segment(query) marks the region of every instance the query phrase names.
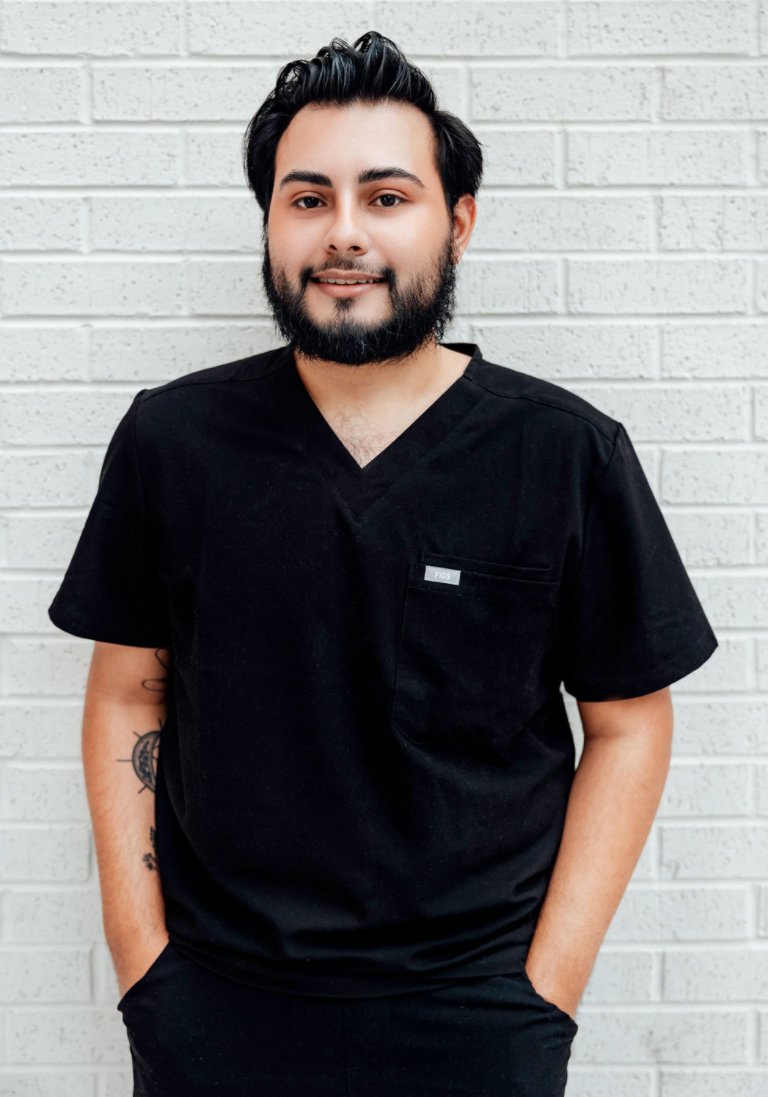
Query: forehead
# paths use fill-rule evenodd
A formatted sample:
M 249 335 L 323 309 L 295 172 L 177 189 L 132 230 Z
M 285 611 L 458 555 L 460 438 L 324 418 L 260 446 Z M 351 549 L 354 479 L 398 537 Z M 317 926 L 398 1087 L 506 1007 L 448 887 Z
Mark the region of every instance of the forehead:
M 362 169 L 379 164 L 396 165 L 415 174 L 427 185 L 439 185 L 439 178 L 434 160 L 434 140 L 430 124 L 423 112 L 409 104 L 386 102 L 379 104 L 361 104 L 338 106 L 327 104 L 311 104 L 301 109 L 291 121 L 277 146 L 275 164 L 276 186 L 286 172 L 300 168 L 324 172 L 336 183 L 353 183 Z

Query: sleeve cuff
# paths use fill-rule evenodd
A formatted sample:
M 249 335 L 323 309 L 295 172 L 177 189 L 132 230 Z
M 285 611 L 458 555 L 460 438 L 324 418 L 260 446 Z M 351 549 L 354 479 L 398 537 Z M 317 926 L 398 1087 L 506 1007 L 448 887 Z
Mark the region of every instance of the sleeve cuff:
M 57 628 L 74 636 L 95 641 L 139 647 L 156 648 L 170 648 L 170 639 L 159 635 L 156 630 L 121 626 L 95 619 L 63 599 L 55 598 L 48 609 L 48 617 Z
M 580 701 L 598 701 L 621 700 L 639 697 L 660 690 L 687 676 L 704 663 L 720 644 L 711 628 L 706 628 L 692 644 L 674 657 L 667 659 L 653 667 L 636 674 L 628 674 L 611 678 L 573 679 L 564 678 L 563 684 L 566 691 Z

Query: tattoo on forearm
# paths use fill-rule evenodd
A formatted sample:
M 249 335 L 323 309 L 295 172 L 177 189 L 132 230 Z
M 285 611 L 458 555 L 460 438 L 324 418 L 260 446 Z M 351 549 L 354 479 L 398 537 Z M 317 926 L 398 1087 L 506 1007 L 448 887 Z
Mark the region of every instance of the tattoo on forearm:
M 149 691 L 158 693 L 164 695 L 167 689 L 170 666 L 170 653 L 168 649 L 157 649 L 154 654 L 155 658 L 165 671 L 165 674 L 155 678 L 149 678 L 142 680 L 142 686 Z
M 163 724 L 159 717 L 160 729 L 147 732 L 141 735 L 135 732 L 137 739 L 132 752 L 131 761 L 135 772 L 142 784 L 141 792 L 146 788 L 155 793 L 156 788 L 157 762 L 159 750 L 159 739 Z
M 154 827 L 150 827 L 150 841 L 153 848 L 153 852 L 145 853 L 142 859 L 144 863 L 150 871 L 157 871 L 158 869 L 156 838 L 156 832 Z
M 143 792 L 147 788 L 154 792 L 156 787 L 157 763 L 160 733 L 162 729 L 162 720 L 160 719 L 160 730 L 148 732 L 142 735 L 134 732 L 137 737 L 131 759 L 117 759 L 124 762 L 130 761 L 142 784 L 139 793 Z M 143 854 L 142 861 L 150 871 L 158 869 L 155 826 L 150 826 L 150 840 L 154 851 Z
M 116 759 L 121 762 L 130 762 L 141 784 L 138 792 L 142 793 L 148 788 L 153 794 L 156 790 L 160 735 L 163 728 L 163 718 L 158 716 L 159 728 L 142 733 L 134 732 L 136 739 L 130 758 Z M 156 659 L 166 672 L 163 676 L 143 679 L 141 685 L 146 689 L 158 695 L 158 700 L 165 700 L 168 682 L 170 662 L 170 652 L 165 649 L 157 649 L 154 654 Z M 150 842 L 153 850 L 144 854 L 141 859 L 149 871 L 158 871 L 158 864 L 155 826 L 150 826 Z
M 140 794 L 146 788 L 153 792 L 156 788 L 157 765 L 159 749 L 159 738 L 163 725 L 163 719 L 158 717 L 160 728 L 140 734 L 134 731 L 136 739 L 130 759 L 117 759 L 122 762 L 130 761 L 141 783 Z M 169 649 L 156 649 L 153 656 L 166 672 L 163 676 L 142 679 L 142 687 L 157 694 L 160 702 L 165 700 L 171 662 L 171 653 Z
M 130 762 L 142 785 L 138 792 L 142 793 L 146 788 L 155 793 L 160 736 L 163 726 L 162 717 L 157 717 L 160 725 L 159 730 L 153 730 L 140 734 L 134 731 L 136 739 L 130 759 L 116 759 L 120 762 Z

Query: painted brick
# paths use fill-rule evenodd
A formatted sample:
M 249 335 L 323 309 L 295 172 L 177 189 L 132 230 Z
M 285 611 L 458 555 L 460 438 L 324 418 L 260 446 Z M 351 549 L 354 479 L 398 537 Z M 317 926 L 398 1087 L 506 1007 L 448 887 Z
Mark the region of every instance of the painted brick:
M 768 323 L 745 318 L 744 322 L 725 321 L 721 323 L 678 323 L 661 325 L 662 343 L 661 372 L 664 377 L 715 379 L 768 378 Z
M 99 122 L 126 121 L 142 122 L 231 121 L 246 122 L 251 103 L 254 111 L 274 84 L 273 66 L 231 63 L 224 67 L 192 63 L 161 66 L 126 65 L 116 66 L 94 63 L 92 67 L 93 77 L 93 119 Z
M 662 70 L 661 118 L 665 120 L 742 121 L 753 119 L 764 120 L 768 112 L 768 65 L 749 65 L 704 63 L 700 65 L 667 65 Z
M 593 1070 L 583 1067 L 574 1066 L 572 1060 L 568 1063 L 568 1078 L 567 1091 L 568 1097 L 652 1097 L 652 1071 L 639 1069 L 601 1068 Z
M 201 363 L 214 364 L 237 360 L 262 352 L 276 345 L 272 324 L 245 322 L 204 323 L 182 319 L 169 326 L 160 322 L 142 328 L 112 324 L 99 325 L 91 334 L 91 376 L 94 381 L 111 380 L 132 382 L 135 391 L 140 387 L 151 387 L 201 368 Z
M 642 66 L 598 66 L 560 65 L 542 66 L 470 66 L 471 114 L 472 121 L 583 121 L 650 121 L 652 112 L 652 71 Z
M 37 65 L 6 64 L 0 70 L 0 121 L 20 125 L 29 123 L 81 122 L 84 73 L 80 66 L 71 64 L 43 64 Z
M 663 955 L 663 999 L 670 1002 L 712 1002 L 717 1004 L 736 1002 L 768 1002 L 768 949 L 710 949 L 703 955 L 697 951 L 666 950 Z
M 0 239 L 4 251 L 52 250 L 79 251 L 83 245 L 83 201 L 78 198 L 31 197 L 0 198 Z
M 3 156 L 0 162 L 0 184 L 7 186 L 173 186 L 178 182 L 180 167 L 180 137 L 176 133 L 162 130 L 136 131 L 101 129 L 95 131 L 58 129 L 54 131 L 6 132 L 3 136 Z
M 242 196 L 202 198 L 178 195 L 132 198 L 94 196 L 91 200 L 91 243 L 93 251 L 118 251 L 127 253 L 139 251 L 162 252 L 213 251 L 246 252 L 252 255 L 260 243 L 260 224 L 255 215 L 256 204 L 251 198 Z
M 489 196 L 484 201 L 482 215 L 473 234 L 476 247 L 483 250 L 524 251 L 602 250 L 609 251 L 644 250 L 649 244 L 651 210 L 647 199 L 615 197 L 601 199 L 558 196 L 535 198 Z
M 701 388 L 687 384 L 642 386 L 623 383 L 619 385 L 594 387 L 578 386 L 579 394 L 614 418 L 624 422 L 634 443 L 680 441 L 702 442 L 707 441 L 748 441 L 750 437 L 750 389 L 747 385 L 733 386 L 709 385 Z
M 747 2 L 698 2 L 694 0 L 646 0 L 640 3 L 611 0 L 596 2 L 588 1 L 568 4 L 568 52 L 569 56 L 695 54 L 748 54 L 751 46 L 752 7 Z
M 633 943 L 644 941 L 654 944 L 660 941 L 705 942 L 713 939 L 742 941 L 746 937 L 749 923 L 750 893 L 746 885 L 678 886 L 663 884 L 652 886 L 639 886 L 633 883 L 623 896 L 618 910 L 604 939 L 607 945 L 626 942 Z
M 701 700 L 687 699 L 678 702 L 675 708 L 675 749 L 678 756 L 689 754 L 717 755 L 740 754 L 751 755 L 768 753 L 768 699 L 729 698 L 728 700 Z
M 633 1009 L 590 1009 L 578 1017 L 580 1030 L 572 1048 L 571 1061 L 574 1065 L 582 1063 L 678 1064 L 681 1058 L 688 1064 L 724 1064 L 747 1065 L 748 1009 L 727 1008 L 711 1009 L 671 1008 L 660 1003 L 654 1010 L 644 1006 Z
M 639 128 L 628 130 L 581 130 L 574 127 L 568 135 L 567 181 L 569 186 L 646 185 L 746 185 L 748 181 L 748 140 L 746 133 L 717 130 L 666 130 Z
M 671 251 L 677 250 L 711 252 L 727 250 L 752 251 L 764 251 L 768 246 L 768 196 L 743 194 L 665 196 L 660 199 L 660 244 L 663 249 Z
M 673 761 L 668 774 L 657 817 L 661 819 L 680 817 L 747 816 L 751 811 L 751 795 L 752 771 L 748 763 L 729 762 L 720 764 L 710 762 L 700 763 Z
M 0 825 L 0 873 L 6 882 L 64 882 L 68 883 L 85 882 L 89 871 L 89 827 L 85 825 L 18 826 L 11 823 Z
M 80 54 L 104 56 L 167 55 L 181 52 L 181 7 L 177 4 L 155 0 L 151 3 L 110 2 L 44 2 L 7 0 L 3 5 L 2 49 L 6 52 L 29 54 Z
M 0 1002 L 50 1005 L 55 1002 L 76 1004 L 89 1002 L 92 994 L 89 950 L 84 948 L 37 948 L 8 947 L 0 949 Z
M 712 623 L 725 628 L 760 628 L 768 617 L 768 575 L 737 574 L 732 575 L 720 574 L 697 576 L 694 583 L 701 601 L 705 604 Z
M 182 312 L 185 278 L 184 266 L 180 261 L 147 261 L 90 259 L 40 261 L 26 260 L 5 261 L 3 270 L 4 306 L 8 315 L 156 316 L 178 315 Z
M 472 312 L 482 314 L 507 313 L 540 313 L 553 311 L 557 308 L 560 294 L 557 262 L 552 259 L 503 259 L 474 260 L 464 268 L 457 280 L 463 297 Z
M 52 945 L 57 944 L 77 944 L 88 945 L 103 938 L 100 889 L 96 885 L 67 888 L 60 885 L 53 889 L 34 888 L 27 885 L 6 895 L 7 943 Z
M 593 314 L 597 313 L 614 314 L 736 313 L 746 311 L 748 300 L 748 268 L 744 259 L 665 259 L 637 258 L 621 259 L 569 259 L 569 307 L 574 313 Z
M 735 879 L 758 880 L 768 875 L 768 823 L 723 825 L 669 824 L 660 827 L 661 847 L 661 873 L 664 880 L 731 880 Z
M 726 1071 L 712 1070 L 687 1070 L 662 1068 L 660 1075 L 661 1084 L 660 1097 L 764 1097 L 768 1090 L 768 1071 L 760 1069 L 735 1069 Z
M 408 40 L 411 50 L 420 55 L 465 56 L 469 53 L 477 57 L 521 57 L 556 56 L 558 51 L 559 17 L 558 7 L 547 0 L 540 2 L 521 0 L 513 4 L 501 4 L 484 1 L 463 3 L 450 10 L 450 17 L 445 18 L 446 6 L 439 2 L 401 2 L 397 0 L 383 0 L 375 5 L 377 29 L 396 40 Z
M 0 758 L 81 758 L 82 701 L 58 703 L 41 703 L 3 700 L 0 704 Z
M 329 42 L 334 35 L 347 38 L 350 43 L 363 32 L 360 22 L 360 4 L 339 0 L 331 5 L 313 3 L 302 0 L 286 5 L 272 3 L 267 0 L 260 2 L 235 2 L 198 0 L 187 5 L 190 50 L 195 54 L 242 55 L 244 43 L 258 43 L 258 56 L 285 55 L 288 41 L 293 55 L 314 55 L 319 43 Z M 377 10 L 376 28 L 386 35 L 381 19 Z
M 702 509 L 678 511 L 663 507 L 665 519 L 681 556 L 688 567 L 704 567 L 744 565 L 751 563 L 750 544 L 751 515 L 740 510 L 708 512 Z
M 6 765 L 4 776 L 5 794 L 4 815 L 7 820 L 23 822 L 54 822 L 69 821 L 88 822 L 89 816 L 82 765 L 78 762 L 67 762 L 45 765 L 26 762 Z
M 498 322 L 486 325 L 479 322 L 473 325 L 474 337 L 490 361 L 499 361 L 514 369 L 543 377 L 571 389 L 570 379 L 599 378 L 603 380 L 649 378 L 655 376 L 655 333 L 652 325 L 643 323 L 591 323 L 577 324 L 559 323 L 548 320 L 544 322 L 531 321 L 520 327 Z

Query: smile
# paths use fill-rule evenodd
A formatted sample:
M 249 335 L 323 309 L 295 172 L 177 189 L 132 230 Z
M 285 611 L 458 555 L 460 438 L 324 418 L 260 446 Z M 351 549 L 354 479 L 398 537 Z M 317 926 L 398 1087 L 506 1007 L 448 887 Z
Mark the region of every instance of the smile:
M 316 279 L 310 279 L 310 281 L 317 285 L 320 291 L 328 295 L 337 297 L 342 296 L 358 296 L 373 290 L 378 286 L 387 284 L 384 280 L 377 282 L 366 282 L 349 284 L 329 282 L 322 282 Z

